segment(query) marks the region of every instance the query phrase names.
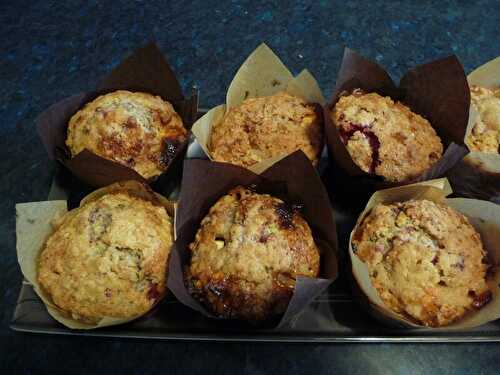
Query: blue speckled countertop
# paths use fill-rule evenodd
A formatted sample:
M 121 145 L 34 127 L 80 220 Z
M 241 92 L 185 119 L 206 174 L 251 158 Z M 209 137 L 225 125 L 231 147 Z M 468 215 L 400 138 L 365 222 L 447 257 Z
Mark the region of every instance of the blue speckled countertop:
M 498 40 L 500 0 L 464 1 L 362 1 L 272 2 L 207 0 L 198 2 L 174 1 L 45 1 L 0 2 L 0 108 L 1 222 L 0 298 L 1 308 L 0 369 L 12 372 L 84 372 L 97 369 L 108 372 L 120 368 L 133 372 L 152 371 L 174 373 L 189 372 L 234 373 L 235 369 L 245 373 L 324 373 L 377 374 L 403 373 L 408 374 L 499 373 L 500 346 L 492 344 L 398 344 L 346 344 L 342 345 L 186 343 L 34 335 L 14 333 L 8 327 L 21 282 L 21 275 L 16 261 L 14 203 L 41 200 L 47 196 L 53 170 L 33 127 L 33 119 L 47 106 L 65 96 L 92 88 L 96 81 L 132 50 L 154 38 L 168 57 L 186 91 L 195 84 L 201 91 L 201 105 L 209 107 L 223 102 L 226 88 L 239 65 L 260 42 L 266 41 L 295 73 L 306 67 L 315 75 L 327 97 L 331 92 L 345 44 L 385 66 L 395 78 L 414 65 L 454 53 L 460 58 L 467 72 L 500 54 Z

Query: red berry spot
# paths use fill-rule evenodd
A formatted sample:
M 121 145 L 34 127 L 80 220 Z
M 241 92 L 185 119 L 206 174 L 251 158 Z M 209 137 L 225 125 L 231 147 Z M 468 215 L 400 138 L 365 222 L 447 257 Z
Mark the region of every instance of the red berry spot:
M 478 295 L 473 291 L 469 291 L 468 295 L 472 298 L 473 298 L 472 307 L 476 309 L 480 309 L 481 308 L 487 304 L 492 300 L 492 294 L 489 290 L 485 292 L 479 295 Z
M 152 283 L 147 295 L 148 298 L 153 300 L 157 300 L 160 296 L 160 292 L 158 290 L 158 284 L 156 283 Z

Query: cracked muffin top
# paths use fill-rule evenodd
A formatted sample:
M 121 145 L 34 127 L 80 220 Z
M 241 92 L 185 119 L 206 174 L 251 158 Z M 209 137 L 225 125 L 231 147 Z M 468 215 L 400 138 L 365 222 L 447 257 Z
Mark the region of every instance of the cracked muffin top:
M 338 128 L 341 139 L 355 164 L 359 166 L 363 171 L 384 177 L 388 181 L 399 182 L 412 179 L 420 175 L 430 168 L 442 157 L 443 147 L 439 138 L 429 122 L 421 116 L 412 112 L 407 106 L 388 97 L 383 97 L 376 93 L 365 93 L 357 88 L 352 94 L 340 97 L 330 114 L 333 124 Z
M 247 99 L 240 105 L 229 110 L 219 124 L 214 124 L 211 135 L 209 149 L 213 160 L 249 167 L 264 160 L 281 155 L 287 155 L 301 149 L 311 161 L 316 164 L 320 155 L 323 144 L 322 135 L 322 120 L 315 111 L 315 106 L 285 92 L 281 92 L 271 96 Z
M 57 224 L 56 229 L 46 242 L 39 259 L 38 272 L 38 279 L 42 288 L 50 297 L 53 303 L 75 320 L 93 324 L 105 317 L 124 318 L 132 318 L 146 313 L 166 291 L 166 266 L 173 241 L 172 230 L 172 221 L 163 206 L 156 205 L 149 201 L 124 192 L 118 192 L 105 195 L 65 214 Z
M 421 325 L 436 327 L 449 324 L 461 318 L 468 312 L 479 309 L 491 300 L 491 294 L 485 280 L 488 264 L 480 236 L 465 216 L 449 207 L 427 200 L 414 200 L 401 203 L 376 205 L 365 218 L 353 236 L 352 245 L 354 253 L 367 265 L 372 282 L 386 306 L 390 309 Z
M 470 86 L 471 96 L 471 103 L 478 113 L 478 118 L 466 140 L 466 143 L 470 150 L 480 152 L 496 154 L 500 154 L 500 88 L 493 89 L 477 86 Z
M 179 149 L 187 138 L 187 132 L 180 117 L 175 111 L 171 104 L 152 94 L 119 90 L 99 97 L 87 104 L 70 119 L 67 131 L 66 144 L 70 151 L 72 158 L 85 149 L 102 157 L 116 162 L 133 169 L 145 179 L 156 177 L 165 171 Z
M 285 312 L 294 290 L 297 276 L 317 277 L 319 270 L 320 260 L 319 251 L 314 242 L 310 228 L 298 211 L 298 207 L 286 204 L 281 200 L 266 194 L 258 194 L 246 188 L 236 187 L 219 199 L 202 221 L 194 241 L 189 246 L 192 260 L 186 270 L 186 281 L 191 294 L 200 301 L 214 314 L 223 317 L 255 321 L 268 319 Z

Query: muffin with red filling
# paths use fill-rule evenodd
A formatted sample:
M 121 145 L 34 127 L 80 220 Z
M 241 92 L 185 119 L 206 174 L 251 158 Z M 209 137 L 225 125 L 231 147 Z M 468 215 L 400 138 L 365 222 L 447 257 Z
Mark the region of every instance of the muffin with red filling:
M 412 112 L 407 106 L 388 97 L 384 97 L 376 93 L 366 93 L 358 89 L 348 95 L 342 96 L 330 112 L 330 116 L 334 125 L 338 129 L 341 139 L 355 164 L 368 173 L 384 177 L 386 181 L 399 182 L 409 180 L 420 175 L 430 168 L 442 157 L 443 147 L 440 139 L 431 125 L 425 118 Z

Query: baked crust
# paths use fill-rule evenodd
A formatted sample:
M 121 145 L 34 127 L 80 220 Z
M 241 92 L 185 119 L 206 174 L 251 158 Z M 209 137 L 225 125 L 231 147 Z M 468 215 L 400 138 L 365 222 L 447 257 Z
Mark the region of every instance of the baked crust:
M 471 103 L 478 113 L 479 117 L 467 138 L 466 143 L 470 150 L 474 151 L 487 153 L 500 154 L 500 88 L 493 89 L 477 86 L 470 86 L 471 98 Z
M 181 118 L 175 111 L 171 104 L 156 96 L 145 93 L 120 90 L 99 97 L 87 104 L 70 119 L 68 127 L 66 143 L 73 157 L 85 149 L 90 151 L 104 158 L 117 162 L 133 169 L 146 179 L 158 176 L 166 169 L 187 137 L 187 131 L 183 126 Z
M 245 167 L 251 166 L 266 159 L 285 154 L 289 154 L 301 149 L 311 161 L 316 164 L 320 155 L 323 144 L 322 135 L 322 120 L 317 114 L 313 105 L 307 103 L 301 99 L 284 92 L 281 92 L 271 96 L 247 99 L 239 106 L 230 109 L 220 123 L 214 125 L 209 144 L 209 150 L 213 159 L 217 161 L 227 162 Z
M 480 308 L 492 298 L 485 280 L 487 269 L 486 254 L 479 235 L 465 216 L 449 207 L 427 200 L 412 200 L 407 202 L 387 205 L 381 204 L 374 207 L 358 228 L 352 240 L 353 249 L 358 257 L 367 265 L 373 285 L 388 308 L 406 316 L 419 324 L 433 327 L 447 325 L 463 317 L 466 313 Z
M 376 93 L 365 93 L 357 88 L 352 94 L 341 97 L 330 113 L 333 124 L 338 128 L 341 138 L 353 160 L 363 171 L 381 176 L 390 181 L 402 181 L 409 180 L 418 176 L 430 168 L 442 157 L 443 147 L 440 139 L 428 121 L 421 116 L 412 112 L 408 107 L 401 103 L 395 102 L 388 97 L 383 97 Z
M 242 187 L 237 187 L 218 200 L 202 221 L 194 241 L 189 246 L 191 253 L 191 261 L 186 270 L 186 277 L 189 289 L 194 297 L 198 299 L 213 313 L 221 317 L 251 320 L 266 320 L 285 311 L 293 293 L 297 276 L 317 277 L 320 263 L 319 251 L 314 242 L 310 228 L 297 209 L 267 194 L 259 194 Z
M 115 192 L 101 197 L 67 213 L 62 218 L 54 232 L 48 239 L 40 255 L 38 267 L 38 280 L 42 288 L 50 297 L 54 304 L 74 319 L 89 323 L 96 323 L 103 317 L 130 318 L 145 314 L 166 291 L 166 266 L 173 241 L 172 232 L 172 221 L 164 207 L 125 192 Z

